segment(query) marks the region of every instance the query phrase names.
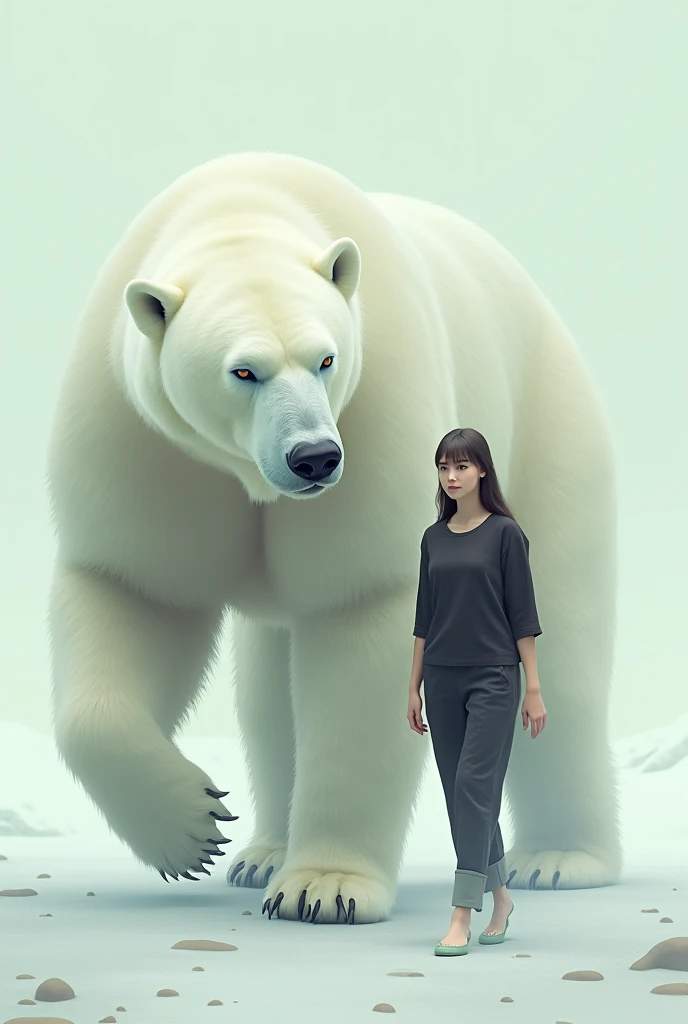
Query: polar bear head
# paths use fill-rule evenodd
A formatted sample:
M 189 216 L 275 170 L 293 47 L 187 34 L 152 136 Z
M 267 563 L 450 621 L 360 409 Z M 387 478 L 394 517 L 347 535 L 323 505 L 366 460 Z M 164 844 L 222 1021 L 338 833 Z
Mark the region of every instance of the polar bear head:
M 128 284 L 123 295 L 131 317 L 126 329 L 121 370 L 128 396 L 147 422 L 194 457 L 239 477 L 254 501 L 273 501 L 283 494 L 299 499 L 316 497 L 338 482 L 344 469 L 343 444 L 336 425 L 340 413 L 352 397 L 360 377 L 362 356 L 358 289 L 361 267 L 360 249 L 351 238 L 341 238 L 323 247 L 284 245 L 253 238 L 213 253 L 213 260 L 189 258 L 154 279 L 138 278 Z

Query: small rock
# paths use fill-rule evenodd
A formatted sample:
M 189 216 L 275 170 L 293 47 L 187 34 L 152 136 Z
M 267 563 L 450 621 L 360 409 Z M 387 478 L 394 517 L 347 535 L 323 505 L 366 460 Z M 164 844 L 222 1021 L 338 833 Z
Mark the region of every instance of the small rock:
M 210 1001 L 207 1005 L 210 1006 L 220 1006 L 224 1004 L 220 1001 L 221 1000 L 216 999 Z
M 396 1012 L 395 1008 L 389 1003 L 378 1003 L 373 1007 L 373 1011 L 377 1012 L 392 1013 Z
M 157 996 L 162 997 L 179 996 L 179 994 L 176 990 L 170 989 L 160 989 L 156 994 Z
M 0 853 L 0 861 L 7 861 L 8 859 L 5 855 L 1 855 Z
M 47 914 L 40 914 L 39 917 L 52 917 L 54 916 L 50 913 L 45 913 Z
M 17 976 L 16 975 L 16 980 L 35 980 L 35 976 L 33 976 L 29 974 L 21 974 Z
M 678 891 L 677 888 L 673 888 L 672 891 Z M 5 858 L 4 858 L 0 857 L 0 859 L 7 859 Z
M 668 983 L 656 987 L 651 990 L 651 993 L 656 994 L 681 995 L 688 995 L 688 983 Z
M 116 1024 L 116 1019 L 114 1016 L 110 1015 L 102 1019 L 99 1023 L 100 1024 Z
M 212 940 L 199 939 L 195 940 L 183 940 L 170 947 L 173 949 L 202 950 L 207 951 L 225 951 L 229 950 L 234 951 L 239 947 L 226 943 Z
M 91 891 L 90 891 L 85 894 L 90 897 L 96 896 L 95 895 L 95 893 Z
M 688 937 L 675 937 L 662 941 L 654 946 L 641 958 L 631 965 L 630 970 L 649 970 L 658 968 L 682 971 L 688 971 Z
M 649 909 L 644 909 L 640 911 L 643 913 L 659 913 L 659 910 L 656 908 L 647 908 Z
M 0 896 L 11 897 L 25 897 L 38 895 L 37 890 L 25 888 L 27 889 L 16 889 L 0 890 Z
M 514 1001 L 512 997 L 504 996 L 506 997 L 502 997 L 500 1001 L 504 1003 L 511 1003 Z
M 421 972 L 405 970 L 400 970 L 398 971 L 388 972 L 388 976 L 418 977 L 425 977 Z
M 580 971 L 576 971 L 570 972 L 562 976 L 562 980 L 591 981 L 597 981 L 604 980 L 603 976 L 599 972 L 587 970 L 582 970 Z
M 204 968 L 200 966 L 195 966 L 197 967 L 192 968 L 192 971 L 199 972 L 204 972 Z
M 30 999 L 22 999 L 18 1001 L 18 1005 L 36 1005 L 35 1001 Z
M 37 876 L 37 880 L 38 879 L 52 878 L 50 874 L 42 873 Z
M 118 1006 L 116 1009 L 116 1012 L 126 1012 L 126 1008 L 122 1006 Z
M 660 919 L 660 923 L 673 923 L 673 919 L 672 919 L 668 917 L 664 917 Z
M 515 958 L 531 958 L 531 955 L 522 953 L 523 954 L 514 954 Z
M 242 912 L 242 916 L 252 916 L 252 912 L 250 910 L 246 910 Z
M 40 1001 L 63 1001 L 75 998 L 75 993 L 71 986 L 61 979 L 57 978 L 50 978 L 40 984 L 37 989 L 34 998 Z

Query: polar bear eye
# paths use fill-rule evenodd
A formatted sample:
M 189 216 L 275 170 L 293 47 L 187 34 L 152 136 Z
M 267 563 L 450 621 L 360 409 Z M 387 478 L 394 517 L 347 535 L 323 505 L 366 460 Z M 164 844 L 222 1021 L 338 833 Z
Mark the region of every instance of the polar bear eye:
M 321 368 L 327 368 L 332 365 L 333 361 L 333 357 L 327 356 L 323 361 L 321 365 Z
M 252 380 L 256 381 L 256 377 L 250 370 L 242 368 L 232 371 L 239 379 L 244 380 Z

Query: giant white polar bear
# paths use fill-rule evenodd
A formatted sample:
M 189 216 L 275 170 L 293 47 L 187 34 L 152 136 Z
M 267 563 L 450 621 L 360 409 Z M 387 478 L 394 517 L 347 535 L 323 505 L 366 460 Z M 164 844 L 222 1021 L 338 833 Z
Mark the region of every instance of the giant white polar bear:
M 371 923 L 388 917 L 429 742 L 410 730 L 406 718 L 420 538 L 435 516 L 435 446 L 457 424 L 473 425 L 488 437 L 507 498 L 529 538 L 543 633 L 537 655 L 550 724 L 535 743 L 518 728 L 506 787 L 515 822 L 515 846 L 506 854 L 514 887 L 597 887 L 617 880 L 621 866 L 614 771 L 606 734 L 615 623 L 615 484 L 608 428 L 576 345 L 546 300 L 515 260 L 486 233 L 458 215 L 414 198 L 366 193 L 324 166 L 291 156 L 244 153 L 211 161 L 180 178 L 142 210 L 109 257 L 89 297 L 59 397 L 49 453 L 49 483 L 59 546 L 50 607 L 55 735 L 61 755 L 115 831 L 141 861 L 175 877 L 205 870 L 222 839 L 214 816 L 228 814 L 215 780 L 181 755 L 173 738 L 202 692 L 226 608 L 236 614 L 236 698 L 257 817 L 252 841 L 230 864 L 229 881 L 259 887 L 282 918 Z

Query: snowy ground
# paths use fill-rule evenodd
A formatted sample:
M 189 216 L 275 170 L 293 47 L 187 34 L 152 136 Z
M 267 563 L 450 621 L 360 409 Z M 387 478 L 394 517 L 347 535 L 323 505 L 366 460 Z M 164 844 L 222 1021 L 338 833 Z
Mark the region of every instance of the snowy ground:
M 0 1021 L 43 1019 L 89 1024 L 108 1019 L 129 1024 L 232 1022 L 239 1024 L 349 1024 L 370 1019 L 376 1004 L 391 1004 L 400 1020 L 437 1024 L 508 1021 L 512 1024 L 637 1024 L 688 1021 L 688 998 L 650 994 L 655 985 L 688 981 L 688 970 L 629 971 L 630 966 L 660 940 L 688 934 L 688 715 L 669 728 L 642 735 L 616 747 L 623 780 L 623 820 L 626 866 L 622 884 L 598 890 L 512 892 L 516 907 L 505 944 L 490 948 L 473 943 L 468 957 L 438 958 L 432 954 L 449 921 L 453 858 L 440 783 L 430 761 L 402 873 L 392 920 L 369 926 L 313 926 L 261 916 L 262 891 L 228 888 L 221 862 L 199 882 L 166 883 L 140 866 L 107 827 L 59 762 L 50 739 L 14 723 L 0 723 L 0 856 L 0 889 L 34 888 L 39 895 L 0 899 Z M 216 738 L 183 740 L 182 750 L 232 792 L 228 804 L 241 820 L 223 830 L 233 841 L 225 861 L 250 837 L 252 822 L 242 757 L 236 742 Z M 33 999 L 40 982 L 57 976 L 73 987 L 76 999 L 19 1006 L 20 999 Z M 235 944 L 237 951 L 189 951 L 170 948 L 183 939 L 210 939 Z M 562 980 L 562 974 L 578 970 L 599 971 L 605 980 L 590 982 Z M 473 917 L 475 936 L 490 919 L 486 911 Z M 179 997 L 159 997 L 160 989 L 175 989 Z

